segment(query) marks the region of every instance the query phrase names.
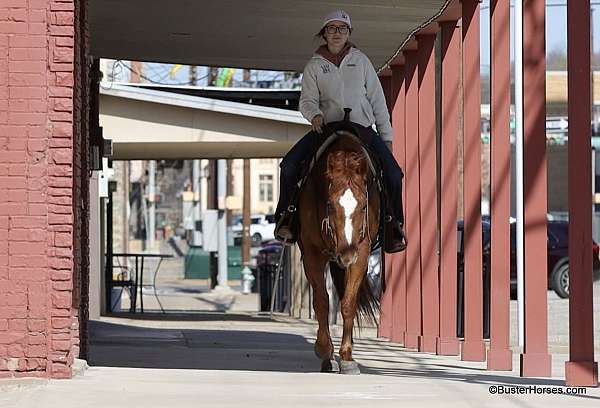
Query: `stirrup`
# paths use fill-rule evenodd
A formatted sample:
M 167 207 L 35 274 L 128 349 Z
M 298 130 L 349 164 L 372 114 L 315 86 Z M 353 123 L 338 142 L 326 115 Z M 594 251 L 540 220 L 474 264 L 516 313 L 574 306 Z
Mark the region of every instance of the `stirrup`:
M 294 207 L 294 211 L 287 211 L 282 214 L 276 225 L 274 233 L 275 239 L 279 241 L 284 245 L 292 245 L 298 240 L 293 231 L 292 225 L 294 221 L 294 216 L 295 208 L 292 204 L 287 208 Z
M 399 221 L 393 224 L 392 225 L 391 220 L 386 222 L 384 237 L 384 251 L 388 253 L 393 253 L 400 252 L 406 249 L 408 242 L 403 228 L 403 224 Z M 386 216 L 385 219 L 389 218 L 391 216 Z

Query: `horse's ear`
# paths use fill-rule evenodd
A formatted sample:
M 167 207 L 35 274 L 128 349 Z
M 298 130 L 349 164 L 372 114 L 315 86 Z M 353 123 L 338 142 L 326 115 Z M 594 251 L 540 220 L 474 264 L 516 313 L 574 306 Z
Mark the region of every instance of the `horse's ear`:
M 361 175 L 366 176 L 367 170 L 367 162 L 364 156 L 362 155 L 361 155 L 358 160 L 358 165 L 356 170 L 357 172 L 357 174 Z

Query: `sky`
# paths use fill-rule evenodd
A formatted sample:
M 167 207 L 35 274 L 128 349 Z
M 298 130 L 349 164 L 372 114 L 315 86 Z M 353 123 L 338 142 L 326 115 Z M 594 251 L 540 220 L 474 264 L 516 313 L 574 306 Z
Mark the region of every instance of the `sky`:
M 567 0 L 546 0 L 547 5 L 546 10 L 546 52 L 557 50 L 563 51 L 566 55 L 567 43 L 567 23 L 566 4 Z M 482 69 L 485 70 L 484 66 L 489 64 L 489 0 L 484 0 L 481 4 L 481 59 Z M 600 52 L 600 0 L 590 0 L 592 7 L 594 30 L 593 36 L 599 40 L 594 41 L 595 52 Z M 514 38 L 514 7 L 511 6 L 511 59 L 513 58 L 514 52 L 513 44 Z M 512 0 L 510 5 L 514 4 L 514 0 Z

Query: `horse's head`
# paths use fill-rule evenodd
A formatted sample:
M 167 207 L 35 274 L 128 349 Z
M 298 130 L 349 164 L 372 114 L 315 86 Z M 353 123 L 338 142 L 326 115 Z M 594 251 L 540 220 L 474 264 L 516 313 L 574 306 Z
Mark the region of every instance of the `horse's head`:
M 326 232 L 330 239 L 333 251 L 337 262 L 342 268 L 346 268 L 356 262 L 358 255 L 358 247 L 364 238 L 368 227 L 368 212 L 367 161 L 362 151 L 348 150 L 338 150 L 329 153 L 327 160 L 327 171 L 328 191 Z

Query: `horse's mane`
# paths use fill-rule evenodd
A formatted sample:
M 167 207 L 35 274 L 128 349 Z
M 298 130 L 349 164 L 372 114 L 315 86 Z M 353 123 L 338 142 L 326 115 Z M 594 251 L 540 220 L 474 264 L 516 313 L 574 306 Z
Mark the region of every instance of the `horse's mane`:
M 366 158 L 363 151 L 354 138 L 350 137 L 340 136 L 327 150 L 325 156 L 327 161 L 325 171 L 325 175 L 334 188 L 349 185 L 353 187 L 359 188 L 364 185 L 367 175 L 368 167 Z

